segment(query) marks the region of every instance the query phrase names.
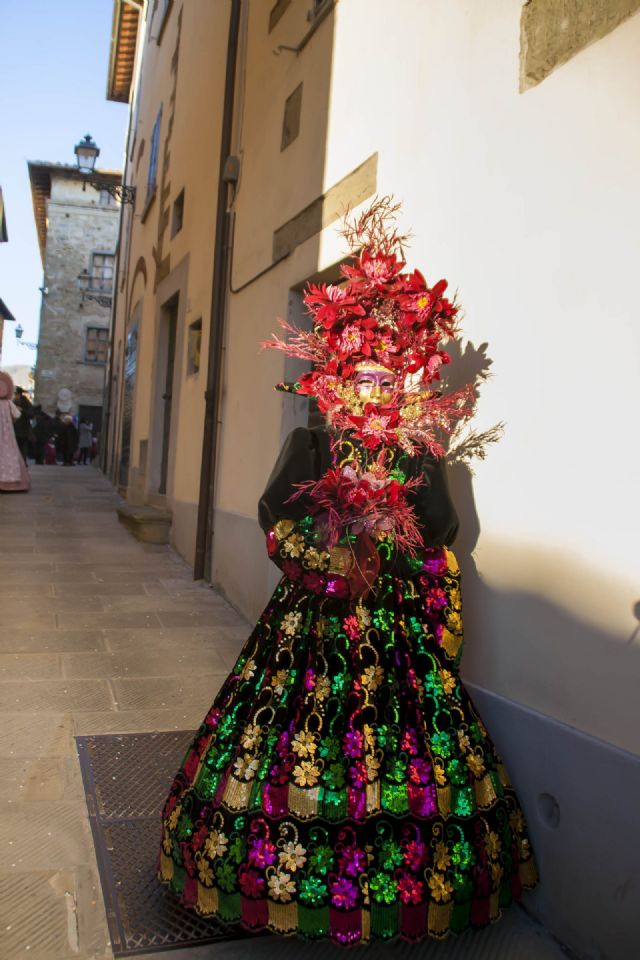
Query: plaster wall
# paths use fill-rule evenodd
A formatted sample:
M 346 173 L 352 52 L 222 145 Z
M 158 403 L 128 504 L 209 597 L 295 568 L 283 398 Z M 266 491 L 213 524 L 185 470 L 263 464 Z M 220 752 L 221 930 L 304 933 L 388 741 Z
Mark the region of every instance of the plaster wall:
M 319 25 L 298 56 L 286 50 L 277 51 L 280 45 L 296 46 L 309 32 L 308 4 L 299 0 L 289 5 L 271 32 L 264 6 L 252 3 L 243 25 L 233 150 L 241 159 L 240 177 L 233 200 L 234 225 L 231 284 L 225 342 L 222 418 L 216 496 L 216 524 L 213 542 L 213 580 L 245 614 L 252 616 L 261 609 L 274 582 L 273 565 L 265 564 L 263 552 L 256 564 L 241 563 L 251 578 L 241 585 L 234 576 L 248 541 L 263 551 L 263 537 L 256 520 L 257 504 L 282 442 L 282 423 L 293 400 L 274 391 L 274 384 L 285 378 L 285 358 L 274 351 L 261 351 L 258 344 L 276 329 L 276 318 L 289 316 L 290 291 L 318 272 L 319 233 L 294 248 L 289 257 L 274 265 L 274 232 L 322 194 L 325 184 L 326 123 L 331 85 L 333 26 L 331 17 Z M 299 136 L 281 150 L 285 101 L 302 82 Z
M 116 313 L 114 343 L 124 342 L 136 308 L 140 332 L 128 491 L 129 499 L 146 500 L 157 494 L 157 477 L 149 467 L 158 460 L 164 411 L 159 387 L 164 377 L 162 343 L 163 306 L 177 294 L 179 302 L 172 404 L 170 457 L 165 504 L 174 512 L 173 541 L 178 550 L 192 563 L 199 485 L 206 368 L 190 374 L 187 369 L 188 326 L 197 320 L 203 320 L 202 355 L 205 359 L 210 304 L 222 89 L 228 13 L 224 5 L 197 0 L 188 4 L 173 4 L 158 43 L 159 12 L 148 5 L 138 48 L 136 79 L 131 98 L 132 109 L 126 179 L 137 188 L 136 210 L 126 210 L 121 244 L 118 305 Z M 148 201 L 147 185 L 151 132 L 162 107 L 156 189 L 153 199 Z M 182 230 L 172 233 L 173 204 L 184 190 L 184 213 Z M 122 355 L 115 382 L 116 419 L 121 421 Z M 116 474 L 120 443 L 117 438 L 112 473 Z M 116 438 L 121 435 L 121 423 L 116 424 Z
M 476 349 L 486 340 L 494 377 L 482 391 L 478 421 L 482 426 L 506 419 L 505 437 L 477 467 L 474 484 L 457 477 L 459 505 L 475 535 L 464 533 L 460 548 L 467 571 L 472 645 L 464 669 L 475 682 L 638 753 L 638 707 L 627 680 L 638 668 L 634 607 L 638 599 L 636 478 L 640 464 L 636 446 L 628 442 L 631 411 L 637 408 L 639 340 L 633 305 L 634 265 L 638 259 L 636 171 L 640 157 L 640 118 L 638 104 L 640 17 L 631 18 L 523 95 L 518 92 L 520 3 L 406 3 L 407 14 L 421 39 L 420 58 L 403 55 L 406 38 L 393 29 L 394 13 L 382 4 L 377 18 L 367 17 L 368 3 L 338 4 L 327 156 L 327 180 L 336 180 L 353 161 L 342 144 L 356 144 L 364 153 L 379 148 L 379 189 L 404 200 L 403 220 L 415 233 L 409 261 L 424 267 L 429 278 L 448 277 L 465 310 L 464 331 Z M 355 84 L 354 33 L 365 50 L 386 36 L 386 55 L 378 67 L 376 88 L 393 96 L 394 112 L 386 114 L 384 139 L 367 104 L 353 112 L 341 92 Z M 494 604 L 474 602 L 474 595 L 515 596 L 510 615 L 496 622 Z

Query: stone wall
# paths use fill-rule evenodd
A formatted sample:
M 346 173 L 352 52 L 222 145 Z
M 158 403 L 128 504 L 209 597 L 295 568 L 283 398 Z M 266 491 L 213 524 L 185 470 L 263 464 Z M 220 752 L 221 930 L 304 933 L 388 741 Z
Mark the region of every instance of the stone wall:
M 630 16 L 640 9 L 640 0 L 590 0 L 589 4 L 581 0 L 527 0 L 523 7 L 521 21 L 521 76 L 520 85 L 522 91 L 540 82 L 558 66 L 566 62 L 588 45 L 604 37 Z
M 109 328 L 110 308 L 89 300 L 83 300 L 76 277 L 84 270 L 90 270 L 91 252 L 114 252 L 117 240 L 119 208 L 99 205 L 99 194 L 90 187 L 83 193 L 81 183 L 69 179 L 57 181 L 54 174 L 52 178 L 52 191 L 48 206 L 48 224 L 39 341 L 35 380 L 35 402 L 41 404 L 46 413 L 55 414 L 59 391 L 65 387 L 72 395 L 72 413 L 77 414 L 81 405 L 102 406 L 105 363 L 86 362 L 86 333 L 88 327 Z

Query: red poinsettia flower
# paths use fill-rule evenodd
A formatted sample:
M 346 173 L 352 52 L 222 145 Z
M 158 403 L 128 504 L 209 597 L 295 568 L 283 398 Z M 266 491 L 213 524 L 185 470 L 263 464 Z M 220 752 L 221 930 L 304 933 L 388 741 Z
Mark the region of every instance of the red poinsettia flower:
M 374 318 L 365 316 L 361 317 L 350 316 L 348 323 L 343 326 L 337 326 L 327 334 L 327 341 L 332 350 L 336 353 L 339 360 L 343 361 L 356 356 L 370 357 L 372 353 L 371 343 L 375 340 L 376 334 L 377 322 Z
M 394 255 L 372 254 L 365 249 L 353 266 L 343 265 L 340 270 L 344 276 L 351 280 L 354 289 L 384 289 L 386 285 L 395 280 L 402 270 L 405 264 Z
M 364 310 L 357 297 L 352 294 L 350 288 L 324 284 L 320 285 L 310 284 L 304 297 L 304 302 L 315 316 L 316 322 L 320 323 L 327 328 L 331 328 L 335 323 L 349 314 L 360 316 L 364 314 Z

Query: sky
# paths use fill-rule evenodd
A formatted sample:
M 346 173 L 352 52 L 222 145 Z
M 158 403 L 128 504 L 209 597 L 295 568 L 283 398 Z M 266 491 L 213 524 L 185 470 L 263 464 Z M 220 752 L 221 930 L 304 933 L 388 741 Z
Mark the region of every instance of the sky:
M 0 244 L 0 296 L 24 330 L 23 341 L 37 342 L 42 270 L 35 225 L 27 166 L 27 160 L 75 163 L 74 145 L 89 132 L 102 151 L 97 161 L 100 167 L 122 170 L 128 106 L 106 101 L 106 92 L 113 0 L 0 0 L 0 36 L 2 43 L 2 80 L 0 84 L 0 182 L 3 192 L 9 242 Z M 35 351 L 16 343 L 14 323 L 5 323 L 1 366 L 35 363 Z

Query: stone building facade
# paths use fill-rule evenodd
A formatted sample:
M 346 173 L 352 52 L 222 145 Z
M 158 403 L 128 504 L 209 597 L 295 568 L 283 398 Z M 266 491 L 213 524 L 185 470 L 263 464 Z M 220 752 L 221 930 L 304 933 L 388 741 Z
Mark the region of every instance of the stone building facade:
M 85 185 L 76 167 L 51 163 L 29 162 L 29 169 L 36 224 L 44 272 L 37 361 L 35 371 L 35 402 L 52 416 L 57 409 L 91 420 L 97 433 L 101 428 L 104 382 L 108 351 L 108 334 L 120 209 L 109 194 Z M 120 182 L 120 174 L 102 171 L 100 176 L 114 183 Z M 82 273 L 86 277 L 83 291 L 78 279 Z

